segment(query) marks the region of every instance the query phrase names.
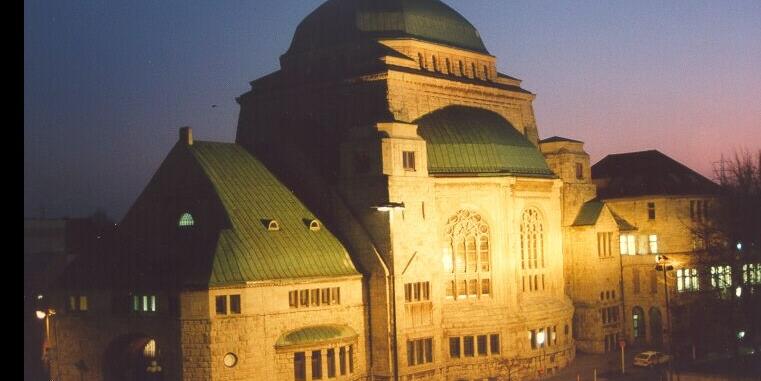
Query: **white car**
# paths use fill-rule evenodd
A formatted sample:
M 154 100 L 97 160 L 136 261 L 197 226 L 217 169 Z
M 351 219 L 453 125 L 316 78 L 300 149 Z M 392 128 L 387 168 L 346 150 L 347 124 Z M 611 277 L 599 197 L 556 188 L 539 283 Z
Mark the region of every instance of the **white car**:
M 671 360 L 671 356 L 667 354 L 661 352 L 651 351 L 647 351 L 639 354 L 634 357 L 634 365 L 636 366 L 649 367 L 669 362 Z

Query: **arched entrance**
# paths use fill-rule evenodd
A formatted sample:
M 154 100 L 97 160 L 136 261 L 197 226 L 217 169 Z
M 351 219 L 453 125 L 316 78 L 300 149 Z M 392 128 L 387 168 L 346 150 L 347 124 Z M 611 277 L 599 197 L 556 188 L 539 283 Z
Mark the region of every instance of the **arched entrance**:
M 104 353 L 103 370 L 104 380 L 113 381 L 157 381 L 163 379 L 161 369 L 157 361 L 157 355 L 158 351 L 156 340 L 146 335 L 140 334 L 130 334 L 116 338 L 106 349 Z
M 660 310 L 656 307 L 652 307 L 649 312 L 651 338 L 651 342 L 653 345 L 660 346 L 663 344 L 663 339 L 662 316 Z

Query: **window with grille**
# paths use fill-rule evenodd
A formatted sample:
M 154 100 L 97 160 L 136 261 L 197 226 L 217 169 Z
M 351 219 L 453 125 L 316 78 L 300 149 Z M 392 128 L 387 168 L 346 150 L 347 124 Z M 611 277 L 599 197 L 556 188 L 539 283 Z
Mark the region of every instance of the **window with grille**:
M 544 252 L 543 218 L 538 210 L 530 207 L 523 212 L 520 230 L 521 259 L 522 281 L 522 291 L 527 292 L 541 291 L 545 289 L 545 276 L 544 272 L 546 266 Z
M 446 229 L 446 245 L 443 259 L 445 270 L 450 276 L 445 285 L 447 299 L 459 300 L 471 298 L 475 299 L 486 297 L 491 294 L 490 272 L 491 268 L 490 257 L 489 226 L 478 213 L 461 209 L 456 215 L 449 218 Z

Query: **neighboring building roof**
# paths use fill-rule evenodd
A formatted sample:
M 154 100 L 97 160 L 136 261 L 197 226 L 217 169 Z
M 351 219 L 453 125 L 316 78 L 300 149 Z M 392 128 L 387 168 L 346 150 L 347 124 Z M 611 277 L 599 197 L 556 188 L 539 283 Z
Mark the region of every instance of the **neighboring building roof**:
M 556 136 L 540 140 L 539 142 L 542 143 L 560 142 L 563 141 L 567 142 L 584 143 L 581 141 L 567 138 Z
M 701 175 L 657 150 L 608 155 L 592 167 L 592 177 L 598 185 L 598 196 L 603 199 L 633 197 L 651 195 L 693 195 L 714 194 L 718 192 L 718 185 Z
M 210 285 L 234 282 L 292 278 L 354 275 L 358 274 L 345 249 L 334 235 L 323 227 L 317 231 L 311 231 L 307 222 L 317 218 L 261 163 L 238 144 L 204 142 L 197 142 L 188 147 L 210 180 L 226 211 L 232 226 L 221 232 L 215 253 Z M 269 231 L 261 221 L 276 219 L 281 227 L 279 231 Z
M 580 210 L 572 225 L 573 226 L 590 226 L 596 224 L 605 206 L 604 202 L 597 200 L 592 200 L 585 203 Z M 620 231 L 625 231 L 636 230 L 636 228 L 623 218 L 608 208 L 608 210 L 613 217 Z
M 343 325 L 322 325 L 303 328 L 281 335 L 276 342 L 275 346 L 279 348 L 285 347 L 316 344 L 332 341 L 347 339 L 353 339 L 359 335 L 350 327 Z
M 543 177 L 554 177 L 538 148 L 529 141 L 506 120 L 498 114 L 484 109 L 461 106 L 448 106 L 425 115 L 412 123 L 418 124 L 418 134 L 427 142 L 428 170 L 430 174 L 470 174 L 509 175 Z
M 321 5 L 301 22 L 296 30 L 289 52 L 315 51 L 359 41 L 383 38 L 413 38 L 478 52 L 489 54 L 474 26 L 456 11 L 438 0 L 329 0 Z

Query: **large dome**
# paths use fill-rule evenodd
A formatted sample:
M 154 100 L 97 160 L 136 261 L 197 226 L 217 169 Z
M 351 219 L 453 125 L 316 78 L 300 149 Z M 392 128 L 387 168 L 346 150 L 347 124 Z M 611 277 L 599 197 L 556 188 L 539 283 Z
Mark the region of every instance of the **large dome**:
M 488 54 L 477 30 L 460 14 L 439 0 L 329 0 L 316 9 L 301 22 L 296 30 L 289 52 L 303 52 L 322 49 L 365 40 L 381 38 L 413 38 L 478 52 Z

